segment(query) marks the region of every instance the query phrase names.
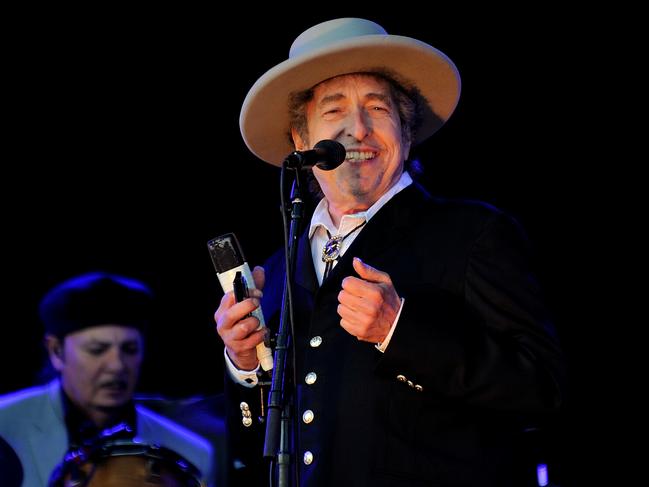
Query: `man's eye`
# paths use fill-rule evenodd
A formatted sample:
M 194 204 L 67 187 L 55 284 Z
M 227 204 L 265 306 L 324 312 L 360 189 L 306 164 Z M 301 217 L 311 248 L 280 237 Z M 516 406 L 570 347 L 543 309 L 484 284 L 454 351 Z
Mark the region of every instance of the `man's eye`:
M 88 349 L 88 353 L 89 353 L 92 355 L 101 355 L 106 349 L 102 347 L 103 348 L 92 348 Z

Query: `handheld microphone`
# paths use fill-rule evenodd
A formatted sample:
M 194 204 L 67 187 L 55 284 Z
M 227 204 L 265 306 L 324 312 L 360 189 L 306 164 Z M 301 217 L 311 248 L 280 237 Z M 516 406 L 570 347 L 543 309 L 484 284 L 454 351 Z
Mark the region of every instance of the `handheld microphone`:
M 346 150 L 344 146 L 338 142 L 326 139 L 318 142 L 312 150 L 299 151 L 295 151 L 288 155 L 285 160 L 286 167 L 293 169 L 305 169 L 314 166 L 326 171 L 332 170 L 338 167 L 344 162 L 346 155 Z
M 216 238 L 209 240 L 207 244 L 210 256 L 213 264 L 216 270 L 219 281 L 224 292 L 231 292 L 234 288 L 235 277 L 239 278 L 243 277 L 243 280 L 249 288 L 254 288 L 254 281 L 248 264 L 245 259 L 244 255 L 238 241 L 233 233 L 227 233 Z M 256 346 L 257 356 L 263 370 L 266 371 L 273 369 L 273 358 L 271 349 L 262 342 Z M 251 313 L 259 320 L 259 325 L 258 330 L 265 327 L 264 319 L 260 306 Z

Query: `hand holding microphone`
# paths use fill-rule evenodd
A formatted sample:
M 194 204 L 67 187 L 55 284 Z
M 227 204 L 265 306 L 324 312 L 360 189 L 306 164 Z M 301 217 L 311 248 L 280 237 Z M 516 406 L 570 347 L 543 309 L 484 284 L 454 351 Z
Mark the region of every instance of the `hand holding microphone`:
M 208 249 L 222 288 L 225 293 L 232 291 L 236 292 L 238 300 L 245 299 L 246 289 L 255 289 L 254 280 L 248 264 L 245 260 L 242 250 L 234 234 L 229 233 L 208 241 Z M 257 357 L 263 370 L 267 371 L 273 368 L 273 358 L 271 349 L 262 342 L 256 346 Z M 259 306 L 251 314 L 259 320 L 258 331 L 265 327 L 264 317 Z M 235 282 L 237 287 L 235 290 Z

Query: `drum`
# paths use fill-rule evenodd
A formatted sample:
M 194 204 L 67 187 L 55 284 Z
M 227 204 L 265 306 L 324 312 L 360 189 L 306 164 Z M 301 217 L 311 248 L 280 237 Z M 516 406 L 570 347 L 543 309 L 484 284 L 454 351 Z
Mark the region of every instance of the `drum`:
M 155 445 L 147 445 L 131 439 L 117 439 L 104 442 L 100 445 L 68 452 L 63 462 L 55 471 L 50 480 L 50 487 L 204 487 L 200 480 L 200 473 L 197 468 L 172 450 Z

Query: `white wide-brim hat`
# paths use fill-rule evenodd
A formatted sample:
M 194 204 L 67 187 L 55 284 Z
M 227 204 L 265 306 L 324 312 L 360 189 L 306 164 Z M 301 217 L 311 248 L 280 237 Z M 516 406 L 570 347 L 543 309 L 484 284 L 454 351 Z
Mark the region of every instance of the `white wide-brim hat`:
M 289 142 L 289 97 L 291 93 L 306 90 L 327 79 L 344 74 L 382 70 L 398 75 L 398 81 L 407 83 L 416 88 L 425 100 L 422 114 L 423 118 L 413 143 L 417 144 L 428 138 L 448 120 L 457 105 L 461 87 L 460 76 L 453 62 L 442 52 L 425 43 L 409 37 L 390 35 L 378 24 L 361 18 L 342 18 L 321 23 L 310 28 L 297 37 L 290 48 L 289 59 L 275 66 L 258 79 L 247 94 L 240 113 L 240 130 L 247 146 L 258 158 L 280 167 L 286 156 L 295 149 Z

